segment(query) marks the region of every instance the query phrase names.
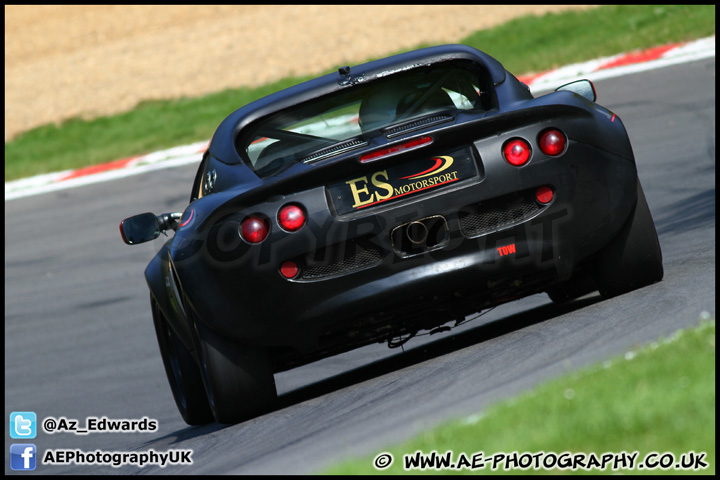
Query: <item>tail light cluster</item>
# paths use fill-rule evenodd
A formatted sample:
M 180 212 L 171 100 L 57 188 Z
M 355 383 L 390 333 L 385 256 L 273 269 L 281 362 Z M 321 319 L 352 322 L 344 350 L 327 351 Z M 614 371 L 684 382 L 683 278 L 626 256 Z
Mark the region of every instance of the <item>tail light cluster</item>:
M 530 143 L 523 138 L 515 137 L 505 142 L 502 149 L 503 156 L 508 163 L 515 166 L 522 166 L 528 163 L 532 155 L 532 148 Z M 552 128 L 543 131 L 537 138 L 537 144 L 541 152 L 549 156 L 560 156 L 565 150 L 567 141 L 563 132 L 557 129 Z
M 261 243 L 268 237 L 271 228 L 269 219 L 265 216 L 261 214 L 255 214 L 245 218 L 242 222 L 239 231 L 242 238 L 247 242 L 251 244 L 257 244 Z M 307 222 L 307 215 L 304 207 L 298 204 L 286 204 L 278 211 L 277 218 L 277 222 L 281 229 L 287 232 L 292 233 L 301 230 Z M 283 277 L 290 279 L 296 277 L 299 273 L 299 267 L 294 261 L 285 261 L 280 267 L 280 272 Z
M 241 224 L 240 233 L 243 239 L 249 243 L 256 244 L 263 242 L 267 237 L 270 231 L 270 223 L 268 218 L 260 214 L 245 217 Z M 282 207 L 279 211 L 277 217 L 278 223 L 282 229 L 288 232 L 295 232 L 301 229 L 306 223 L 306 214 L 304 208 L 296 204 L 289 204 Z
M 245 241 L 251 244 L 259 244 L 266 239 L 270 231 L 270 220 L 263 215 L 257 214 L 245 218 L 241 223 L 240 234 Z M 286 204 L 278 211 L 277 222 L 282 230 L 291 233 L 301 230 L 307 222 L 307 215 L 305 209 L 299 204 Z M 516 137 L 505 142 L 502 153 L 506 161 L 512 165 L 520 167 L 528 163 L 532 155 L 532 148 L 529 142 L 522 138 Z M 537 137 L 537 144 L 541 152 L 549 156 L 560 156 L 565 150 L 567 141 L 565 135 L 558 129 L 546 129 Z M 294 261 L 285 261 L 280 266 L 279 271 L 284 278 L 291 279 L 297 277 L 300 272 L 300 267 Z M 547 204 L 552 200 L 554 191 L 549 187 L 540 187 L 535 195 L 540 203 Z M 399 150 L 412 148 L 423 145 L 432 141 L 431 137 L 422 137 L 421 139 L 401 145 Z M 389 149 L 380 151 L 361 159 L 364 163 L 395 152 L 395 150 Z
M 525 165 L 530 161 L 532 154 L 532 147 L 530 143 L 523 138 L 515 137 L 507 141 L 503 145 L 502 152 L 503 156 L 507 162 L 514 166 L 520 167 Z M 540 151 L 544 154 L 551 157 L 556 157 L 564 153 L 567 143 L 567 139 L 563 132 L 557 129 L 552 128 L 542 131 L 537 138 L 537 145 Z M 554 190 L 548 186 L 540 186 L 536 192 L 536 198 L 539 203 L 545 205 L 551 202 L 554 196 Z

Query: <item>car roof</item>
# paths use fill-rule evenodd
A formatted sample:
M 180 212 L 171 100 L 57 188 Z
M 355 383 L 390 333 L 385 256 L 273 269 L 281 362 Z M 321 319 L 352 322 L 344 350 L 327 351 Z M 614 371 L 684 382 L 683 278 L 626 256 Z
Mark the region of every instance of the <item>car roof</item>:
M 484 66 L 496 86 L 505 81 L 507 73 L 501 63 L 489 55 L 475 48 L 458 44 L 451 44 L 420 49 L 395 55 L 355 66 L 345 67 L 333 72 L 279 91 L 250 103 L 234 111 L 218 126 L 210 142 L 208 149 L 213 156 L 228 163 L 236 163 L 240 160 L 234 145 L 236 136 L 245 126 L 262 117 L 308 100 L 339 91 L 354 85 L 415 68 L 455 60 L 468 60 Z

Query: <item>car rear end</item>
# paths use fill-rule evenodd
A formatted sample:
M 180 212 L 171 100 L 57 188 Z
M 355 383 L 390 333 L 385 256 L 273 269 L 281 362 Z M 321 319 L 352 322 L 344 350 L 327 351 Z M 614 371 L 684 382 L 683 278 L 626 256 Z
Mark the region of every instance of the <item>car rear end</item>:
M 264 182 L 235 196 L 228 190 L 200 229 L 179 229 L 173 259 L 190 304 L 206 324 L 240 342 L 273 347 L 277 371 L 372 342 L 393 341 L 425 329 L 433 329 L 487 307 L 541 291 L 564 280 L 614 236 L 634 205 L 636 174 L 632 151 L 620 120 L 603 108 L 565 91 L 535 99 L 511 76 L 498 86 L 484 67 L 456 61 L 416 67 L 288 108 L 258 120 L 237 132 L 235 144 L 241 165 L 211 157 L 208 167 L 228 177 L 243 169 Z M 181 255 L 183 241 L 191 242 L 202 237 L 202 246 L 194 255 Z M 190 205 L 201 215 L 206 198 Z

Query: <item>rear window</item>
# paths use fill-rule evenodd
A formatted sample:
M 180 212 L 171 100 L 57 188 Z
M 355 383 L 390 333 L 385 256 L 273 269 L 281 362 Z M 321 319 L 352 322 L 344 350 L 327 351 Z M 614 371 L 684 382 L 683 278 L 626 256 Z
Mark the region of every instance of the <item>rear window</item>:
M 442 64 L 400 73 L 365 84 L 359 84 L 345 91 L 319 98 L 265 118 L 248 127 L 239 138 L 238 149 L 240 154 L 254 171 L 261 177 L 276 175 L 297 162 L 313 163 L 363 145 L 367 134 L 393 125 L 444 114 L 452 115 L 459 110 L 488 110 L 490 102 L 489 83 L 484 76 L 463 67 Z

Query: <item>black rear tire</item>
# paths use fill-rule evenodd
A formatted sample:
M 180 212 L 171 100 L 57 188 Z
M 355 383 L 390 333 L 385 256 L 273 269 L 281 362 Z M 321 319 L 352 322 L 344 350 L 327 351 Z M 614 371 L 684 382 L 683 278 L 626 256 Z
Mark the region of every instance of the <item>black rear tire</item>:
M 600 293 L 605 297 L 612 297 L 660 281 L 664 274 L 661 249 L 653 220 L 642 188 L 638 180 L 637 189 L 637 199 L 636 204 L 629 218 L 619 233 L 600 253 L 597 259 L 596 279 Z
M 271 410 L 277 399 L 277 392 L 272 369 L 264 348 L 240 345 L 218 334 L 200 321 L 195 321 L 197 341 L 199 348 L 200 366 L 209 404 L 216 421 L 225 424 L 232 424 L 253 418 Z
M 191 353 L 184 345 L 170 327 L 155 301 L 151 297 L 151 306 L 158 343 L 166 373 L 176 405 L 185 422 L 190 425 L 201 425 L 213 422 L 214 418 L 205 393 L 200 370 Z

